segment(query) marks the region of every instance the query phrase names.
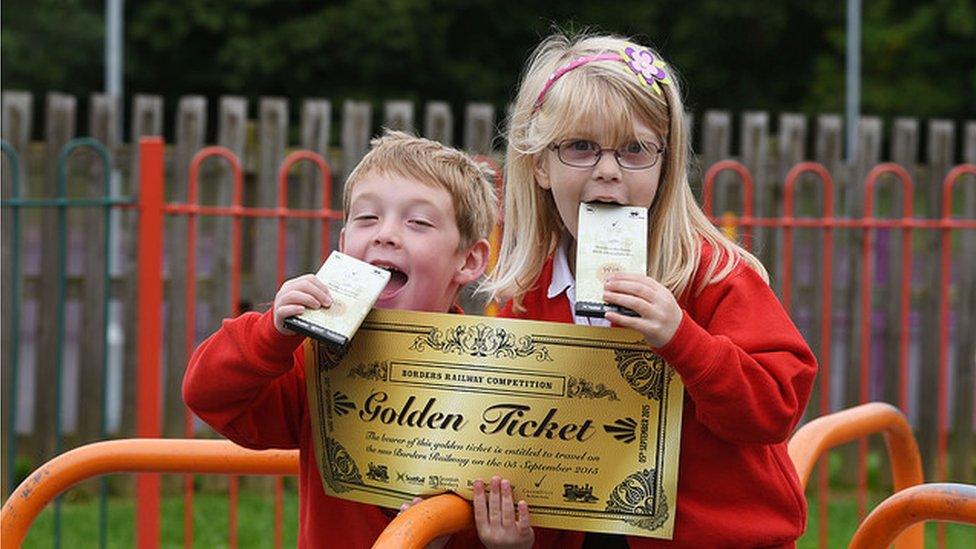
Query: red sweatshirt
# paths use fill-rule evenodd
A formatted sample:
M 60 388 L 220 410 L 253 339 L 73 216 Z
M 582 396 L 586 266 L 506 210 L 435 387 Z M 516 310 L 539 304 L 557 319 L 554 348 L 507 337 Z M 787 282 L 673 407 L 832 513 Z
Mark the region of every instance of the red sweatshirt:
M 630 547 L 740 548 L 774 546 L 794 547 L 806 524 L 806 502 L 793 465 L 787 453 L 787 442 L 807 404 L 817 367 L 815 357 L 766 282 L 742 262 L 725 278 L 694 296 L 692 292 L 678 300 L 684 314 L 678 329 L 669 343 L 656 351 L 681 375 L 685 388 L 675 527 L 673 541 L 628 537 Z M 565 292 L 549 300 L 547 292 L 552 276 L 552 261 L 550 257 L 535 286 L 524 298 L 525 314 L 514 313 L 510 302 L 500 316 L 573 323 L 570 305 Z M 710 260 L 710 248 L 704 248 L 693 288 L 699 287 L 699 278 Z M 580 532 L 570 545 L 579 547 L 584 536 Z
M 334 547 L 339 548 L 369 548 L 397 513 L 376 506 L 347 501 L 325 495 L 316 462 L 305 384 L 302 344 L 303 336 L 282 336 L 274 326 L 272 311 L 263 314 L 249 313 L 224 321 L 222 327 L 196 349 L 188 365 L 183 384 L 184 401 L 190 409 L 222 435 L 242 446 L 255 449 L 299 449 L 300 459 L 299 486 L 299 523 L 298 544 L 300 548 Z M 536 528 L 536 547 L 564 547 L 563 537 L 572 538 L 576 533 Z M 481 547 L 473 530 L 452 536 L 450 547 Z

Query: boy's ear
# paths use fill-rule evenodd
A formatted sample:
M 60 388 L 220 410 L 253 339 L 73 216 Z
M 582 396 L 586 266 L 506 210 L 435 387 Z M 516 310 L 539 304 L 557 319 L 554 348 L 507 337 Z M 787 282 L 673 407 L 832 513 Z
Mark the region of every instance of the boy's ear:
M 460 286 L 464 286 L 477 280 L 486 270 L 488 263 L 490 251 L 490 245 L 487 239 L 481 239 L 470 246 L 463 256 L 463 263 L 455 274 L 453 281 Z
M 344 253 L 344 236 L 345 230 L 344 228 L 340 230 L 340 233 L 338 241 L 338 251 Z
M 534 174 L 536 183 L 544 190 L 551 190 L 551 185 L 548 170 L 548 165 L 545 154 L 538 154 L 533 161 L 534 167 Z

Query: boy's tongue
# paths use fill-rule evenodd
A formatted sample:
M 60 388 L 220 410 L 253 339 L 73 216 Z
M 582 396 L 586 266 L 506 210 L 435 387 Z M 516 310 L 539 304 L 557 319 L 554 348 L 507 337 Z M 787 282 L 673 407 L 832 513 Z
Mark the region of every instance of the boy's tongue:
M 391 275 L 390 279 L 381 294 L 380 299 L 388 297 L 401 289 L 406 283 L 408 279 L 405 273 L 394 269 L 390 270 Z

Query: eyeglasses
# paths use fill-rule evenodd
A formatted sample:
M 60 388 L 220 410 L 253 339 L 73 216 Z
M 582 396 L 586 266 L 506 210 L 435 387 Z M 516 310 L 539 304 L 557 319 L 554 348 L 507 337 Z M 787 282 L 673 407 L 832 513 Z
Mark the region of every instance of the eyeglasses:
M 622 169 L 633 170 L 647 169 L 653 167 L 665 150 L 665 146 L 654 144 L 649 144 L 639 141 L 633 141 L 615 149 L 609 148 L 603 148 L 595 142 L 589 140 L 569 139 L 560 142 L 551 144 L 550 149 L 556 151 L 559 160 L 567 166 L 579 168 L 592 168 L 598 164 L 604 151 L 612 151 L 618 164 Z

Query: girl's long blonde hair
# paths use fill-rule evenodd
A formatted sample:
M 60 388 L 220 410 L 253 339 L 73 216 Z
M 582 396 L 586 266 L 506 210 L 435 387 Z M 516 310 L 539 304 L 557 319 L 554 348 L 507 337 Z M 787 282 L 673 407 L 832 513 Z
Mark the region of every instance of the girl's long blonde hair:
M 560 33 L 543 40 L 530 58 L 509 120 L 505 172 L 504 233 L 496 266 L 481 289 L 497 301 L 513 300 L 516 311 L 523 312 L 522 297 L 533 288 L 548 257 L 554 252 L 564 227 L 551 194 L 535 182 L 534 166 L 550 144 L 572 136 L 600 116 L 615 135 L 609 136 L 617 143 L 636 136 L 635 121 L 642 120 L 666 140 L 660 183 L 650 210 L 648 244 L 648 275 L 666 286 L 677 297 L 688 291 L 700 260 L 702 242 L 708 242 L 714 251 L 698 290 L 727 276 L 739 261 L 744 261 L 768 281 L 768 274 L 758 259 L 727 238 L 711 224 L 694 199 L 687 177 L 690 151 L 684 120 L 684 110 L 675 69 L 667 65 L 671 83 L 660 85 L 664 98 L 639 81 L 627 64 L 614 60 L 592 61 L 563 74 L 547 92 L 540 109 L 533 109 L 539 94 L 550 75 L 567 62 L 585 56 L 622 52 L 628 46 L 644 48 L 625 38 L 603 35 L 568 36 Z

